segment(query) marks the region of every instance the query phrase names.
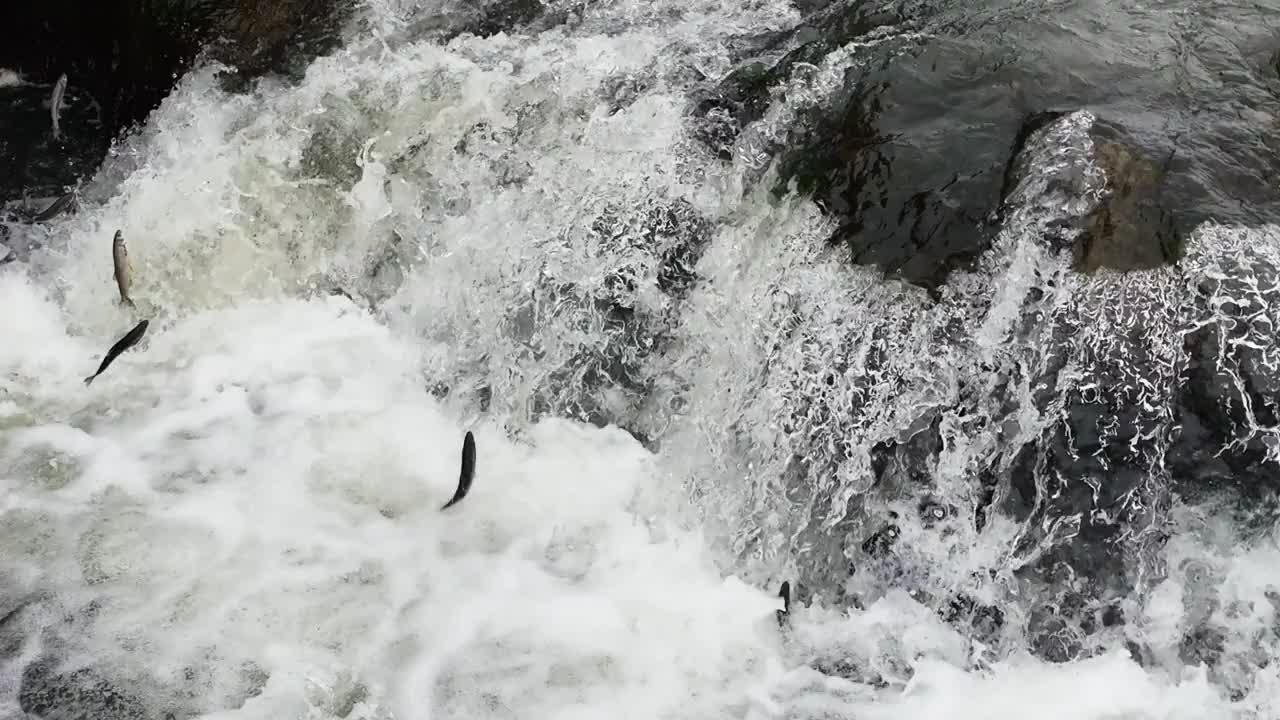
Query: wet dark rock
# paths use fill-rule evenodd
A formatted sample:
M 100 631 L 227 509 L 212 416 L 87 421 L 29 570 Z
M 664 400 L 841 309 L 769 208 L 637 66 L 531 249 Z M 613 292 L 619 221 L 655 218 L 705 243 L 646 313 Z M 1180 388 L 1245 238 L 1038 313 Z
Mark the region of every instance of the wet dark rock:
M 1056 407 L 1048 411 L 1051 423 L 1019 448 L 1005 448 L 1008 472 L 993 472 L 1000 509 L 1026 527 L 1014 554 L 1028 558 L 1014 574 L 1049 593 L 1054 602 L 1065 602 L 1069 594 L 1097 610 L 1130 594 L 1166 538 L 1159 532 L 1173 499 L 1167 472 L 1169 440 L 1174 428 L 1170 412 L 1178 384 L 1176 354 L 1147 329 L 1179 324 L 1183 310 L 1177 302 L 1142 313 L 1116 312 L 1119 317 L 1101 317 L 1098 322 L 1121 331 L 1098 335 L 1082 331 L 1062 338 L 1052 351 L 1069 358 L 1085 381 L 1062 388 L 1061 364 L 1051 363 L 1029 383 L 1060 388 Z M 1063 614 L 1062 618 L 1084 633 L 1099 626 L 1092 610 L 1085 614 Z
M 6 598 L 4 603 L 0 604 L 0 660 L 7 660 L 18 655 L 27 636 L 27 632 L 22 623 L 22 616 L 34 600 L 32 596 L 19 599 L 12 599 Z
M 876 265 L 911 282 L 933 288 L 944 282 L 951 268 L 974 259 L 989 243 L 988 215 L 998 207 L 1009 143 L 1022 121 L 1015 107 L 986 95 L 1002 84 L 1000 68 L 982 67 L 968 45 L 941 38 L 928 47 L 901 48 L 894 42 L 869 49 L 869 58 L 847 70 L 843 88 L 832 107 L 820 114 L 803 143 L 784 152 L 779 161 L 779 192 L 793 182 L 800 192 L 812 195 L 819 206 L 842 222 L 830 240 L 848 245 L 854 263 Z M 959 73 L 973 73 L 965 82 L 954 82 Z
M 1095 159 L 1107 176 L 1107 195 L 1087 219 L 1086 229 L 1077 240 L 1073 255 L 1075 267 L 1083 272 L 1091 272 L 1104 267 L 1122 271 L 1150 269 L 1175 262 L 1180 255 L 1181 242 L 1173 226 L 1172 216 L 1160 206 L 1163 171 L 1132 148 L 1118 142 L 1095 140 Z
M 311 60 L 336 48 L 341 38 L 341 27 L 348 18 L 352 6 L 339 0 L 237 0 L 222 2 L 196 2 L 192 11 L 199 25 L 206 25 L 195 41 L 212 40 L 212 56 L 233 68 L 237 80 L 243 81 L 268 73 L 284 73 L 299 78 Z
M 865 37 L 876 30 L 907 23 L 909 18 L 904 8 L 891 4 L 869 3 L 858 0 L 799 0 L 796 5 L 806 16 L 795 32 L 795 40 L 809 47 L 806 56 L 809 63 L 818 60 L 829 52 L 854 40 Z
M 539 324 L 564 322 L 577 315 L 576 322 L 592 322 L 601 330 L 600 342 L 582 348 L 541 382 L 531 404 L 536 418 L 548 414 L 571 417 L 602 427 L 613 423 L 645 442 L 652 436 L 633 421 L 654 387 L 646 360 L 662 352 L 669 342 L 680 307 L 697 280 L 696 265 L 711 239 L 712 223 L 683 199 L 653 199 L 636 208 L 609 207 L 600 212 L 588 228 L 593 244 L 616 261 L 601 282 L 588 278 L 543 278 L 524 303 L 514 308 L 506 320 L 507 333 L 535 358 L 545 353 Z M 657 302 L 641 301 L 654 286 L 661 293 Z
M 974 527 L 978 533 L 983 531 L 987 524 L 991 507 L 995 500 L 996 493 L 1000 485 L 997 473 L 991 468 L 984 468 L 977 478 L 978 486 L 977 501 L 974 508 L 973 521 Z
M 496 177 L 496 182 L 500 187 L 517 186 L 523 185 L 533 174 L 533 166 L 528 162 L 505 154 L 491 163 Z
M 878 557 L 887 554 L 898 539 L 901 533 L 900 527 L 894 523 L 888 523 L 864 540 L 861 545 L 862 552 L 873 557 Z
M 1080 656 L 1082 645 L 1076 632 L 1064 618 L 1060 617 L 1054 609 L 1049 607 L 1040 607 L 1033 611 L 1027 629 L 1027 633 L 1032 651 L 1036 656 L 1053 663 L 1067 663 Z
M 1163 205 L 1166 167 L 1158 167 L 1133 146 L 1126 132 L 1104 120 L 1094 120 L 1088 130 L 1092 144 L 1091 161 L 1105 177 L 1105 188 L 1094 209 L 1082 218 L 1067 214 L 1044 225 L 1042 241 L 1053 250 L 1071 249 L 1074 269 L 1090 273 L 1104 267 L 1121 271 L 1150 269 L 1174 263 L 1181 254 L 1181 240 L 1173 225 L 1172 216 Z M 1068 114 L 1052 111 L 1029 115 L 1015 139 L 1013 153 L 1003 175 L 1001 207 L 994 219 L 1003 222 L 1028 199 L 1015 192 L 1025 180 L 1038 176 L 1045 181 L 1044 193 L 1055 193 L 1062 197 L 1077 198 L 1094 191 L 1086 185 L 1087 160 L 1047 172 L 1042 166 L 1054 149 L 1055 141 L 1047 136 Z
M 598 94 L 609 106 L 609 115 L 613 115 L 630 106 L 651 86 L 654 78 L 646 75 L 622 74 L 611 77 L 603 82 Z
M 443 12 L 427 15 L 415 21 L 409 31 L 410 38 L 433 37 L 445 42 L 464 34 L 486 37 L 501 33 L 529 32 L 534 33 L 568 22 L 575 14 L 571 9 L 561 7 L 550 12 L 542 0 L 479 0 L 474 2 L 458 3 L 450 6 Z
M 1025 522 L 1037 506 L 1040 494 L 1037 482 L 1036 470 L 1038 461 L 1036 446 L 1032 443 L 1027 443 L 1019 447 L 1009 471 L 1005 474 L 1010 491 L 1005 494 L 1001 509 L 1019 522 Z M 993 478 L 994 482 L 999 482 L 999 478 Z
M 497 2 L 477 3 L 480 7 L 479 16 L 468 25 L 466 31 L 484 37 L 517 28 L 534 20 L 544 12 L 545 7 L 541 0 L 498 0 Z
M 356 110 L 348 100 L 327 95 L 320 100 L 322 110 L 311 118 L 313 132 L 303 149 L 299 165 L 303 177 L 327 179 L 341 186 L 351 186 L 360 179 L 362 170 L 358 162 L 367 131 L 362 114 Z
M 757 61 L 748 63 L 735 69 L 721 81 L 716 88 L 705 93 L 693 106 L 692 116 L 700 121 L 694 125 L 694 137 L 716 151 L 723 160 L 731 159 L 733 142 L 745 125 L 760 119 L 768 108 L 771 100 L 769 87 L 785 78 L 782 70 Z
M 998 636 L 1004 625 L 1005 619 L 1004 612 L 996 606 L 978 603 L 974 598 L 961 592 L 953 597 L 939 612 L 943 619 L 950 624 L 961 626 L 972 633 L 975 638 L 988 643 Z
M 620 211 L 615 208 L 607 209 L 592 222 L 591 231 L 602 247 L 617 252 L 624 258 L 624 265 L 615 269 L 604 281 L 610 300 L 620 307 L 631 307 L 640 283 L 653 281 L 665 295 L 678 302 L 684 299 L 697 279 L 695 268 L 712 237 L 712 223 L 684 199 L 651 203 L 637 211 Z
M 1104 627 L 1117 627 L 1123 625 L 1125 621 L 1123 610 L 1119 605 L 1113 604 L 1103 609 L 1100 618 L 1101 622 Z
M 1106 468 L 1097 456 L 1088 454 L 1088 445 L 1078 448 L 1071 443 L 1066 423 L 1055 425 L 1041 450 L 1040 466 L 1025 477 L 1037 487 L 1033 516 L 1050 519 L 1054 525 L 1065 523 L 1071 529 L 1068 536 L 1060 537 L 1059 544 L 1019 571 L 1020 575 L 1035 577 L 1048 587 L 1068 583 L 1078 577 L 1090 579 L 1092 590 L 1102 597 L 1122 595 L 1128 592 L 1129 565 L 1134 559 L 1132 550 L 1124 544 L 1135 527 L 1129 522 L 1128 509 L 1134 504 L 1152 501 L 1142 491 L 1148 472 L 1140 462 L 1136 467 L 1117 464 Z M 1026 535 L 1023 543 L 1029 548 L 1047 534 L 1045 522 L 1039 522 L 1040 530 Z M 1079 420 L 1094 422 L 1107 418 L 1103 413 L 1076 414 Z
M 1027 152 L 1029 144 L 1035 136 L 1050 125 L 1067 116 L 1070 112 L 1063 110 L 1049 110 L 1030 114 L 1022 121 L 1018 130 L 1014 136 L 1008 162 L 1003 171 L 1000 195 L 1003 201 L 996 216 L 997 222 L 1003 222 L 1008 212 L 1013 209 L 1008 203 L 1009 196 L 1019 184 L 1038 169 L 1033 166 L 1031 153 Z
M 1097 161 L 1109 174 L 1110 193 L 1090 218 L 1076 250 L 1077 267 L 1088 272 L 1105 266 L 1122 270 L 1154 267 L 1176 261 L 1183 236 L 1205 219 L 1252 224 L 1280 219 L 1280 144 L 1256 120 L 1280 113 L 1280 96 L 1253 69 L 1272 65 L 1273 40 L 1243 17 L 1261 21 L 1262 9 L 1242 11 L 1229 22 L 1204 28 L 1223 42 L 1198 42 L 1191 51 L 1175 32 L 1160 48 L 1182 69 L 1150 64 L 1151 48 L 1130 53 L 1082 32 L 1090 21 L 1055 7 L 1056 22 L 1046 26 L 1035 9 L 976 8 L 948 3 L 866 3 L 818 1 L 799 26 L 778 36 L 692 102 L 692 134 L 724 158 L 729 156 L 740 133 L 777 102 L 789 102 L 787 84 L 809 72 L 834 49 L 856 39 L 863 42 L 834 98 L 818 107 L 801 106 L 785 137 L 769 133 L 781 193 L 793 184 L 841 223 L 831 240 L 848 245 L 854 263 L 871 264 L 932 290 L 945 281 L 953 268 L 965 266 L 988 246 L 1002 197 L 1007 193 L 1010 156 L 1029 129 L 1027 119 L 1050 121 L 1064 108 L 1087 108 L 1104 120 L 1097 132 Z M 926 29 L 927 41 L 904 31 Z
M 938 454 L 942 448 L 941 426 L 943 415 L 938 412 L 930 412 L 920 417 L 912 427 L 902 433 L 900 439 L 888 439 L 876 444 L 871 451 L 872 467 L 876 477 L 876 483 L 890 493 L 905 493 L 913 495 L 921 489 L 931 485 Z
M 1229 491 L 1251 505 L 1280 492 L 1280 468 L 1266 460 L 1269 451 L 1266 436 L 1252 432 L 1255 423 L 1266 428 L 1280 420 L 1280 397 L 1275 386 L 1268 356 L 1258 352 L 1261 346 L 1272 354 L 1274 334 L 1268 324 L 1257 324 L 1251 319 L 1260 307 L 1280 303 L 1280 291 L 1271 280 L 1280 276 L 1280 269 L 1260 260 L 1232 269 L 1222 277 L 1202 284 L 1197 300 L 1199 313 L 1215 312 L 1218 319 L 1185 335 L 1186 364 L 1176 403 L 1177 424 L 1166 459 L 1175 487 L 1186 500 L 1198 501 Z
M 1179 646 L 1179 656 L 1182 661 L 1190 665 L 1194 665 L 1202 663 L 1210 667 L 1216 666 L 1221 660 L 1225 645 L 1225 632 L 1220 628 L 1209 626 L 1200 626 L 1183 636 Z
M 150 720 L 157 715 L 148 711 L 141 700 L 108 680 L 94 669 L 86 668 L 63 673 L 59 671 L 55 662 L 48 658 L 31 663 L 23 672 L 18 695 L 19 706 L 24 713 L 47 720 Z
M 646 224 L 644 239 L 660 251 L 657 273 L 657 283 L 660 290 L 676 300 L 684 300 L 697 280 L 696 267 L 712 238 L 713 230 L 712 223 L 686 202 L 681 201 L 667 206 L 658 210 L 651 223 Z
M 1126 640 L 1125 646 L 1132 660 L 1141 667 L 1146 667 L 1152 663 L 1153 659 L 1150 650 L 1145 645 L 1141 645 L 1131 640 Z
M 733 143 L 744 128 L 762 117 L 772 101 L 771 88 L 788 79 L 798 66 L 818 65 L 832 51 L 879 28 L 903 21 L 902 15 L 874 7 L 870 3 L 824 0 L 803 0 L 798 7 L 806 16 L 801 24 L 789 32 L 769 34 L 751 48 L 753 58 L 747 59 L 712 86 L 696 92 L 691 112 L 694 123 L 694 136 L 725 159 L 731 159 Z

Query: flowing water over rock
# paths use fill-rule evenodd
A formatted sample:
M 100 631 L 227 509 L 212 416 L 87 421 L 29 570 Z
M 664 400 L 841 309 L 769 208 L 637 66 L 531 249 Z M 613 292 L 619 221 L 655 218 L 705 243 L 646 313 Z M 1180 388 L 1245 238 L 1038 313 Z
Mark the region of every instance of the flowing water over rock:
M 1274 134 L 1280 105 L 1275 6 L 998 2 L 978 10 L 936 3 L 650 1 L 430 3 L 378 0 L 353 8 L 341 43 L 297 72 L 233 84 L 214 60 L 198 62 L 140 127 L 118 139 L 67 213 L 33 223 L 42 206 L 9 187 L 0 285 L 0 718 L 270 718 L 1270 718 L 1280 711 L 1280 345 L 1280 202 Z M 128 238 L 136 311 L 117 304 L 109 242 L 117 228 Z M 475 486 L 446 513 L 466 429 L 479 447 Z M 86 388 L 104 351 L 143 316 L 148 335 Z M 24 163 L 42 199 L 74 182 Z M 795 590 L 790 614 L 775 620 L 783 580 Z M 63 150 L 31 144 L 21 148 L 44 162 Z

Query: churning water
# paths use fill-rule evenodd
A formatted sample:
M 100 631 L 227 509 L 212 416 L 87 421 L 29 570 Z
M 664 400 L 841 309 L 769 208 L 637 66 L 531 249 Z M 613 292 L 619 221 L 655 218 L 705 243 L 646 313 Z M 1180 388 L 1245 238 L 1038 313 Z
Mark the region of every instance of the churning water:
M 574 3 L 575 21 L 531 36 L 425 38 L 430 12 L 391 0 L 368 5 L 343 50 L 315 61 L 298 85 L 265 80 L 249 95 L 224 94 L 210 66 L 194 71 L 81 191 L 82 211 L 13 239 L 38 249 L 0 272 L 0 718 L 22 717 L 431 718 L 1270 718 L 1280 713 L 1280 551 L 1274 526 L 1164 493 L 1161 433 L 1098 434 L 1097 445 L 1126 447 L 1125 543 L 1128 586 L 1110 594 L 1123 618 L 1086 637 L 1048 625 L 1038 610 L 1097 578 L 1029 577 L 1018 571 L 1081 533 L 1081 517 L 1044 511 L 1023 519 L 994 511 L 983 468 L 1010 468 L 1020 445 L 1050 429 L 1071 396 L 1134 412 L 1130 427 L 1166 427 L 1187 332 L 1221 332 L 1223 353 L 1249 348 L 1238 373 L 1276 373 L 1280 283 L 1280 230 L 1202 226 L 1180 270 L 1078 276 L 1049 237 L 1095 204 L 1105 180 L 1089 161 L 1089 113 L 1070 114 L 1034 139 L 1003 230 L 972 270 L 955 273 L 938 297 L 858 266 L 824 243 L 832 225 L 807 198 L 770 194 L 767 148 L 783 143 L 804 106 L 822 103 L 863 47 L 854 43 L 792 78 L 767 113 L 741 135 L 727 163 L 687 137 L 686 88 L 730 69 L 729 38 L 794 25 L 796 11 L 784 0 Z M 137 313 L 116 303 L 109 238 L 120 228 L 130 244 Z M 88 388 L 82 383 L 108 347 L 141 317 L 152 318 L 147 337 Z M 886 474 L 873 450 L 887 441 L 906 446 L 931 426 L 942 444 L 928 464 L 901 454 Z M 475 486 L 466 500 L 444 514 L 468 428 L 480 448 Z M 1104 476 L 1033 489 L 1044 508 L 1060 493 L 1108 493 Z M 993 621 L 957 624 L 938 610 L 962 594 Z M 783 579 L 805 587 L 784 628 L 774 618 Z M 1271 461 L 1280 456 L 1280 430 L 1258 419 L 1239 436 L 1273 438 Z M 1188 635 L 1217 651 L 1211 664 L 1188 660 Z M 864 542 L 892 544 L 892 553 L 860 553 Z M 1052 640 L 1071 651 L 1053 663 Z

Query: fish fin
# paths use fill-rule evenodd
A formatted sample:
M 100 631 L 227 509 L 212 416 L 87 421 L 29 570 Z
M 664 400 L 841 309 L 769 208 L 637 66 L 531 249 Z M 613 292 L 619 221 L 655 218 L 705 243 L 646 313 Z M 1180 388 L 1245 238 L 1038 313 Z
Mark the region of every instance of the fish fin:
M 468 431 L 464 438 L 459 483 L 454 495 L 441 509 L 443 511 L 460 502 L 468 494 L 474 476 L 476 451 L 474 437 L 471 431 Z
M 122 297 L 120 300 L 120 305 L 129 307 L 136 310 L 136 306 L 134 302 L 130 298 L 126 297 Z

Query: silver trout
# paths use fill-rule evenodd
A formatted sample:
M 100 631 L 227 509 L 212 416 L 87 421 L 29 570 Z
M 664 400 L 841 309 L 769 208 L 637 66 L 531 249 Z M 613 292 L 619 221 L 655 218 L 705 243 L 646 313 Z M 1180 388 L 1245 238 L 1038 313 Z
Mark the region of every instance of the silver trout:
M 121 304 L 131 307 L 136 307 L 129 296 L 129 290 L 131 286 L 131 271 L 129 263 L 127 248 L 121 231 L 117 230 L 113 238 L 112 251 L 114 270 L 114 277 L 119 291 Z
M 50 102 L 50 106 L 52 122 L 52 133 L 55 140 L 61 138 L 60 127 L 60 113 L 64 104 L 64 98 L 67 82 L 67 76 L 64 72 L 59 77 L 54 87 Z

